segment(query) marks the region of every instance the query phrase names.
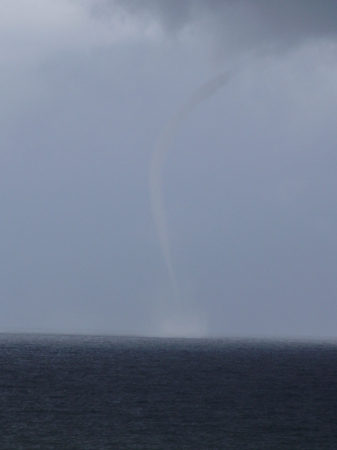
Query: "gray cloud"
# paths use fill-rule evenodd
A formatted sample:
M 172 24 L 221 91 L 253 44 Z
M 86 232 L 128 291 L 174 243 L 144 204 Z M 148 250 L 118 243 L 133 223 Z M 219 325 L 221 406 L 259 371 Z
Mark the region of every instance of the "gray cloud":
M 103 0 L 95 3 L 95 10 L 105 12 L 113 10 L 117 5 L 125 10 L 129 14 L 146 18 L 151 17 L 160 23 L 166 32 L 172 35 L 177 35 L 190 27 L 200 31 L 207 31 L 213 35 L 215 45 L 224 49 L 249 49 L 259 47 L 266 49 L 285 49 L 309 39 L 335 37 L 337 33 L 337 5 L 334 1 L 304 0 L 280 0 L 276 1 L 266 0 L 175 0 Z

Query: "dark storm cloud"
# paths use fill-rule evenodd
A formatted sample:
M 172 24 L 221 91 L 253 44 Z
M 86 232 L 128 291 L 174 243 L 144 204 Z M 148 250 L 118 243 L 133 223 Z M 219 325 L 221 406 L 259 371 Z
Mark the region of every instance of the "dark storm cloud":
M 333 1 L 305 0 L 252 0 L 246 1 L 220 0 L 103 0 L 95 3 L 95 10 L 103 12 L 112 11 L 116 6 L 120 7 L 130 14 L 146 18 L 151 17 L 160 22 L 166 32 L 174 34 L 178 33 L 188 26 L 205 27 L 213 34 L 217 41 L 221 41 L 225 47 L 240 47 L 249 48 L 259 46 L 286 48 L 311 38 L 322 38 L 335 37 L 337 33 L 337 3 Z

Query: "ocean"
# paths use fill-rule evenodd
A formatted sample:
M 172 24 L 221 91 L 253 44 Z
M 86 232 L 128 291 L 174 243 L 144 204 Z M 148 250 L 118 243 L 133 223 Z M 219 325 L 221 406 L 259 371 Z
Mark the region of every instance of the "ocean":
M 333 343 L 316 343 L 228 340 L 140 338 L 84 336 L 1 335 L 0 343 L 0 449 L 82 449 L 257 449 L 276 450 L 281 449 L 324 450 L 337 448 L 337 345 Z

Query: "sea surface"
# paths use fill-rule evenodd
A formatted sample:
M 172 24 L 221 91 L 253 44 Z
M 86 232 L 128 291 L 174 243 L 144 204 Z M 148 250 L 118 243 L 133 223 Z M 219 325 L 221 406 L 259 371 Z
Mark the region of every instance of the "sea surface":
M 337 344 L 328 344 L 250 341 L 97 337 L 20 335 L 0 335 L 0 449 L 188 449 L 276 449 L 324 450 L 337 448 Z

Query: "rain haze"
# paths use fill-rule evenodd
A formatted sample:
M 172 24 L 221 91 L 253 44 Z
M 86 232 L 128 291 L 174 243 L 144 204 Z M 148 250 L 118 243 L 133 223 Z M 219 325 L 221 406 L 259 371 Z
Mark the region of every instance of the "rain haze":
M 337 339 L 337 200 L 337 2 L 313 0 L 81 0 L 2 0 L 0 6 L 1 153 L 0 228 L 0 332 L 92 333 L 122 335 L 206 337 L 246 337 L 320 339 Z

